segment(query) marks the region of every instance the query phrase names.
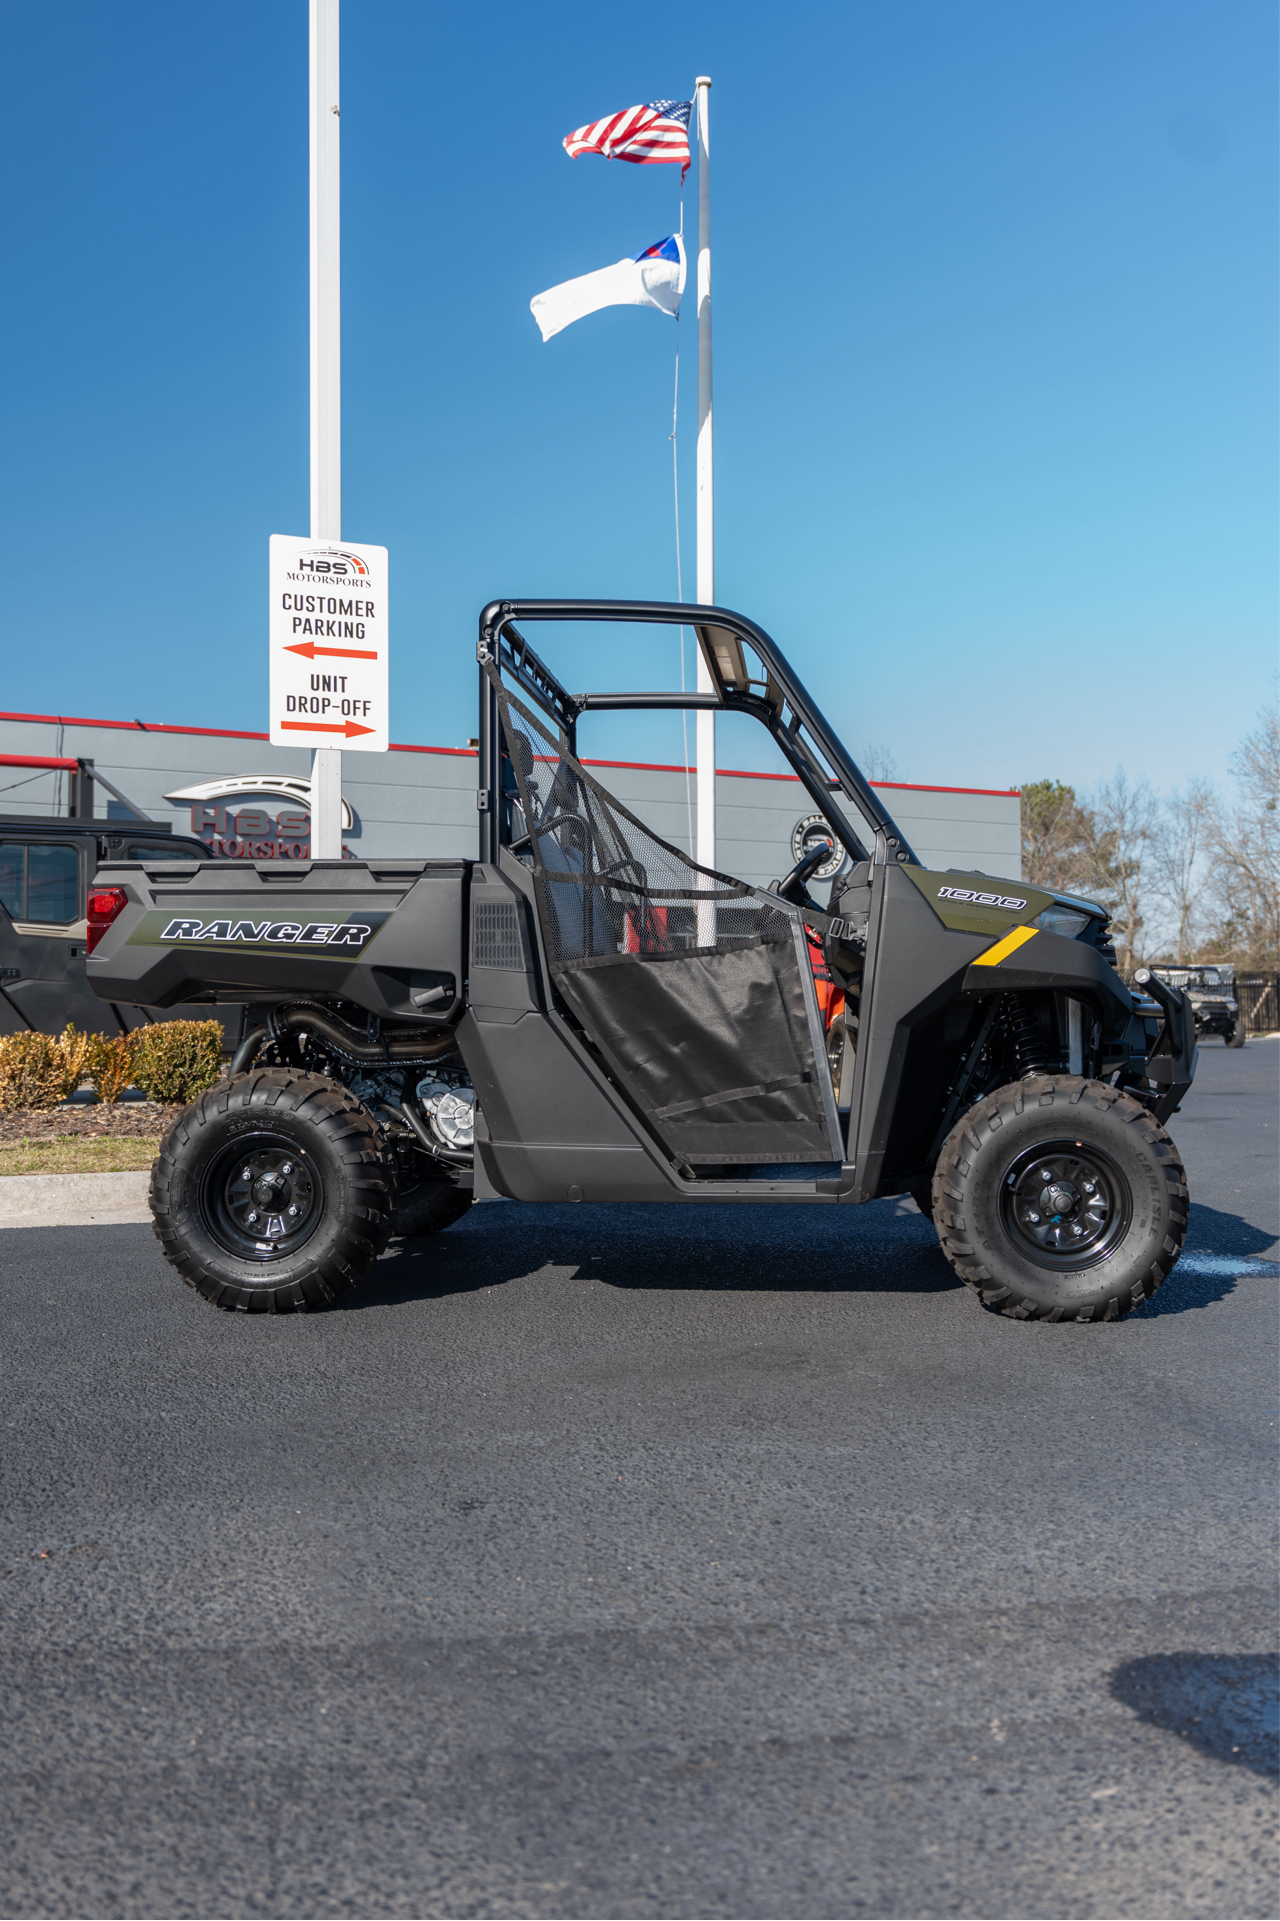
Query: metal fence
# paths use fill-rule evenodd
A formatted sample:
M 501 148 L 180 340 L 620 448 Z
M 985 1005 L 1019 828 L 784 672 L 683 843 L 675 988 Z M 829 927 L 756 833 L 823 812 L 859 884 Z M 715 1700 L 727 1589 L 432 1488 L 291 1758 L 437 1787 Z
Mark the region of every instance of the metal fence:
M 1247 1034 L 1267 1034 L 1280 1030 L 1280 973 L 1262 973 L 1235 976 L 1235 995 L 1244 1013 Z

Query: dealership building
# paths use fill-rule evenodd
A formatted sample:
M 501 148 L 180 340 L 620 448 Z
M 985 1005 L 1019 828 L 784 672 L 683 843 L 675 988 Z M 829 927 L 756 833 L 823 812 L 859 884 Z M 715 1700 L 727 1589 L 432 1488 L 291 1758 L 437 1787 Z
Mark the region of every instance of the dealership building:
M 307 858 L 310 750 L 272 747 L 265 733 L 81 717 L 0 713 L 0 838 L 6 817 L 56 817 L 88 811 L 123 825 L 140 815 L 210 843 L 217 859 Z M 477 849 L 477 757 L 474 749 L 398 743 L 383 755 L 349 750 L 343 754 L 344 849 L 355 858 L 475 857 Z M 874 782 L 922 863 L 1016 880 L 1021 876 L 1020 803 L 1017 791 Z M 794 864 L 793 839 L 814 810 L 795 776 L 726 770 L 717 774 L 717 867 L 761 887 Z M 680 766 L 586 760 L 600 781 L 656 833 L 686 852 L 696 828 L 696 784 Z

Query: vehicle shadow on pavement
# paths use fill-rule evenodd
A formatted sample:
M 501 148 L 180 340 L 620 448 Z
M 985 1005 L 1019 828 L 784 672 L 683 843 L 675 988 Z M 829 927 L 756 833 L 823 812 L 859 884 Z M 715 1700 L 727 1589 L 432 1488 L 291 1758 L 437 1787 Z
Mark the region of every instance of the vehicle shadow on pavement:
M 1139 1307 L 1131 1318 L 1145 1319 L 1206 1308 L 1232 1296 L 1250 1257 L 1266 1256 L 1275 1239 L 1237 1215 L 1192 1202 L 1185 1254 L 1153 1299 Z M 1208 1271 L 1198 1265 L 1197 1256 L 1222 1264 L 1222 1271 Z M 1232 1262 L 1240 1262 L 1236 1272 L 1230 1271 Z
M 361 1286 L 335 1304 L 345 1312 L 436 1299 L 503 1286 L 545 1269 L 567 1270 L 577 1278 L 619 1288 L 714 1292 L 942 1294 L 963 1287 L 944 1257 L 932 1226 L 906 1199 L 877 1202 L 855 1212 L 780 1207 L 755 1211 L 747 1234 L 740 1208 L 710 1206 L 692 1211 L 629 1206 L 486 1204 L 442 1235 L 393 1242 Z M 1238 1283 L 1229 1263 L 1266 1253 L 1273 1241 L 1239 1216 L 1193 1203 L 1186 1264 L 1180 1263 L 1156 1295 L 1128 1318 L 1145 1319 L 1206 1309 L 1230 1297 Z M 1225 1263 L 1223 1271 L 1206 1271 L 1195 1264 L 1197 1253 Z
M 860 1210 L 860 1220 L 825 1209 L 775 1208 L 757 1211 L 746 1233 L 741 1208 L 704 1207 L 693 1217 L 684 1210 L 620 1205 L 551 1206 L 491 1204 L 475 1209 L 465 1222 L 439 1236 L 393 1243 L 364 1283 L 337 1305 L 352 1310 L 473 1292 L 509 1283 L 544 1269 L 568 1269 L 579 1279 L 619 1288 L 727 1292 L 940 1294 L 963 1286 L 941 1253 L 933 1227 L 910 1203 L 888 1201 Z
M 1274 1653 L 1211 1654 L 1187 1651 L 1139 1658 L 1120 1664 L 1110 1675 L 1109 1691 L 1147 1724 L 1168 1730 L 1215 1759 L 1271 1777 L 1280 1772 L 1280 1663 Z

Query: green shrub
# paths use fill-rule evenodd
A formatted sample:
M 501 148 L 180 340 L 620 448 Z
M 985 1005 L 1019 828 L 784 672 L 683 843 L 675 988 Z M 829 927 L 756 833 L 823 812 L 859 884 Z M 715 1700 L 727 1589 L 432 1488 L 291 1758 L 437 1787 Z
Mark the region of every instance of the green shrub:
M 70 1021 L 59 1038 L 58 1044 L 61 1052 L 64 1075 L 64 1099 L 74 1093 L 87 1072 L 87 1065 L 95 1036 L 88 1033 L 79 1033 Z
M 51 1036 L 26 1032 L 4 1037 L 0 1042 L 0 1109 L 7 1111 L 26 1108 L 48 1109 L 62 1100 L 65 1077 L 59 1043 Z
M 152 1024 L 135 1031 L 132 1037 L 132 1070 L 134 1082 L 154 1102 L 190 1104 L 220 1077 L 223 1030 L 219 1022 L 177 1020 Z
M 95 1035 L 91 1037 L 83 1071 L 102 1103 L 112 1105 L 117 1102 L 121 1094 L 134 1081 L 133 1034 L 126 1033 L 115 1036 Z
M 22 1109 L 49 1110 L 66 1098 L 78 1085 L 92 1037 L 79 1034 L 71 1025 L 58 1037 L 32 1032 L 23 1032 L 0 1039 L 0 1112 Z

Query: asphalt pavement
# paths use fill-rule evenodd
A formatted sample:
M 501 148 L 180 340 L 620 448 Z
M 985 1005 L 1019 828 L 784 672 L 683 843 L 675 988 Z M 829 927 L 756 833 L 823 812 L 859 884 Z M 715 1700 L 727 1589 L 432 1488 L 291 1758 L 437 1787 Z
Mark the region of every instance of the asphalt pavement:
M 1262 1916 L 1276 1913 L 1275 1564 L 1277 1361 L 1277 1042 L 1205 1046 L 1196 1088 L 1171 1128 L 1188 1162 L 1194 1203 L 1188 1254 L 1155 1300 L 1123 1323 L 1084 1326 L 1005 1323 L 956 1282 L 927 1223 L 907 1201 L 846 1210 L 482 1206 L 437 1240 L 391 1252 L 343 1310 L 284 1319 L 223 1316 L 180 1285 L 144 1226 L 20 1229 L 0 1234 L 3 1357 L 0 1663 L 4 1694 L 0 1911 L 31 1916 Z

